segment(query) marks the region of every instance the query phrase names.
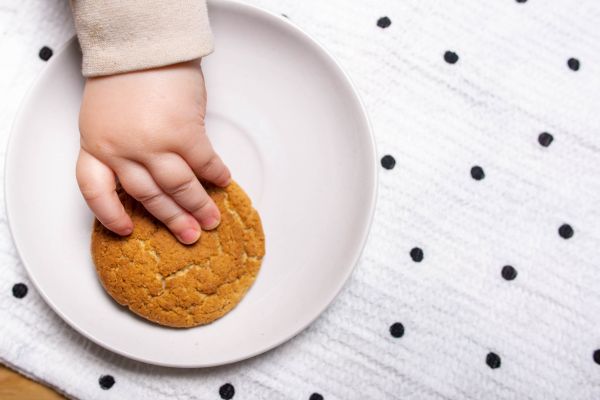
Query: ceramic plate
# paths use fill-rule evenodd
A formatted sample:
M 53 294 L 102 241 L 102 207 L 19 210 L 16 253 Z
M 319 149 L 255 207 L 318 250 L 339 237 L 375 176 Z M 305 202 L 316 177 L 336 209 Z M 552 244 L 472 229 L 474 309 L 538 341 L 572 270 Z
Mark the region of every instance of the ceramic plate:
M 105 348 L 134 359 L 163 366 L 194 367 L 221 365 L 251 357 L 285 342 L 311 323 L 332 301 L 356 265 L 368 233 L 376 198 L 376 158 L 373 138 L 364 109 L 347 76 L 325 50 L 287 19 L 253 7 L 228 0 L 209 4 L 216 51 L 203 61 L 208 93 L 207 131 L 214 145 L 232 171 L 234 178 L 245 188 L 262 217 L 266 238 L 266 255 L 258 278 L 242 302 L 228 315 L 207 326 L 179 330 L 148 323 L 117 304 L 102 290 L 90 257 L 90 240 L 93 218 L 78 190 L 74 173 L 78 147 L 77 117 L 83 86 L 80 70 L 80 53 L 74 39 L 53 57 L 21 106 L 11 134 L 6 161 L 6 201 L 11 230 L 18 251 L 35 287 L 58 315 L 79 332 Z

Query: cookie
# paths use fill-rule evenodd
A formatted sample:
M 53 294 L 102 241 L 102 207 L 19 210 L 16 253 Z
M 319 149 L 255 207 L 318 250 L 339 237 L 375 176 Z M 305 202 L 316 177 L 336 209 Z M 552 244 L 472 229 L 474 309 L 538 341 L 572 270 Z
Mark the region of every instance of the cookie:
M 158 324 L 181 328 L 207 324 L 223 316 L 237 305 L 255 280 L 265 253 L 265 240 L 259 215 L 240 186 L 233 182 L 224 189 L 206 185 L 207 191 L 221 212 L 221 223 L 215 230 L 203 231 L 199 241 L 192 245 L 182 245 L 162 223 L 149 214 L 142 205 L 120 190 L 119 195 L 134 224 L 133 233 L 126 237 L 121 237 L 109 231 L 96 220 L 92 236 L 92 255 L 100 281 L 108 293 L 119 303 L 140 316 Z

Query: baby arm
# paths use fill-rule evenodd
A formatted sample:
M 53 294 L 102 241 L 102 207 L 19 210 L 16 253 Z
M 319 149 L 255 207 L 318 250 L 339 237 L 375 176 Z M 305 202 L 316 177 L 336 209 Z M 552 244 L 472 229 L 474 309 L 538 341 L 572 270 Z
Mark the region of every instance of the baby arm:
M 200 235 L 200 227 L 211 230 L 221 221 L 219 211 L 202 186 L 198 178 L 223 186 L 229 184 L 230 172 L 212 148 L 205 132 L 206 91 L 199 58 L 212 51 L 212 37 L 209 30 L 205 4 L 200 1 L 185 0 L 174 2 L 158 0 L 140 2 L 132 0 L 73 0 L 72 4 L 77 32 L 83 54 L 82 70 L 86 80 L 79 121 L 81 146 L 76 170 L 79 187 L 86 201 L 101 223 L 117 234 L 128 235 L 134 228 L 116 193 L 116 178 L 130 195 L 140 201 L 150 213 L 160 220 L 184 243 L 194 243 Z

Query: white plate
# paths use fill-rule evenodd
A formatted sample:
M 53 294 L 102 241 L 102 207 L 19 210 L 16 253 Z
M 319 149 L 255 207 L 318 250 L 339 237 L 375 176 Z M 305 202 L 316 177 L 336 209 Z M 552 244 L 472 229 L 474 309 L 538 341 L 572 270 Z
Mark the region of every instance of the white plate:
M 209 4 L 217 51 L 203 61 L 209 96 L 207 130 L 216 148 L 230 167 L 235 179 L 247 190 L 262 218 L 267 242 L 266 256 L 257 280 L 242 302 L 230 314 L 207 326 L 181 330 L 166 328 L 142 320 L 111 300 L 99 284 L 90 255 L 90 235 L 93 219 L 78 190 L 74 170 L 78 147 L 77 116 L 84 82 L 80 76 L 80 55 L 75 41 L 70 41 L 51 61 L 24 101 L 13 127 L 6 162 L 6 201 L 11 230 L 17 248 L 35 286 L 49 305 L 71 326 L 95 342 L 119 354 L 153 364 L 182 367 L 214 366 L 241 360 L 271 349 L 294 336 L 313 321 L 331 302 L 349 276 L 360 255 L 367 236 L 375 203 L 377 174 L 374 142 L 366 114 L 352 85 L 335 61 L 317 44 L 287 19 L 238 2 L 220 1 Z

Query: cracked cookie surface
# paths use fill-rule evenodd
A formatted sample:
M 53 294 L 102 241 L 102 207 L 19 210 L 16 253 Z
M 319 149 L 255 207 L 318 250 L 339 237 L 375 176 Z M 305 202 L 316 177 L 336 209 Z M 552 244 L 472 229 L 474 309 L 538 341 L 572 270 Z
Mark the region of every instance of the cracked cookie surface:
M 119 195 L 134 224 L 134 231 L 127 237 L 120 237 L 106 229 L 96 219 L 92 236 L 92 255 L 100 281 L 108 293 L 119 303 L 142 317 L 159 324 L 174 327 L 190 327 L 209 323 L 223 316 L 237 305 L 256 278 L 265 252 L 265 240 L 259 215 L 253 208 L 250 200 L 237 183 L 233 182 L 223 189 L 205 184 L 206 190 L 217 205 L 221 213 L 221 223 L 215 230 L 203 231 L 198 243 L 188 246 L 179 243 L 166 227 L 147 212 L 142 205 L 120 190 Z

